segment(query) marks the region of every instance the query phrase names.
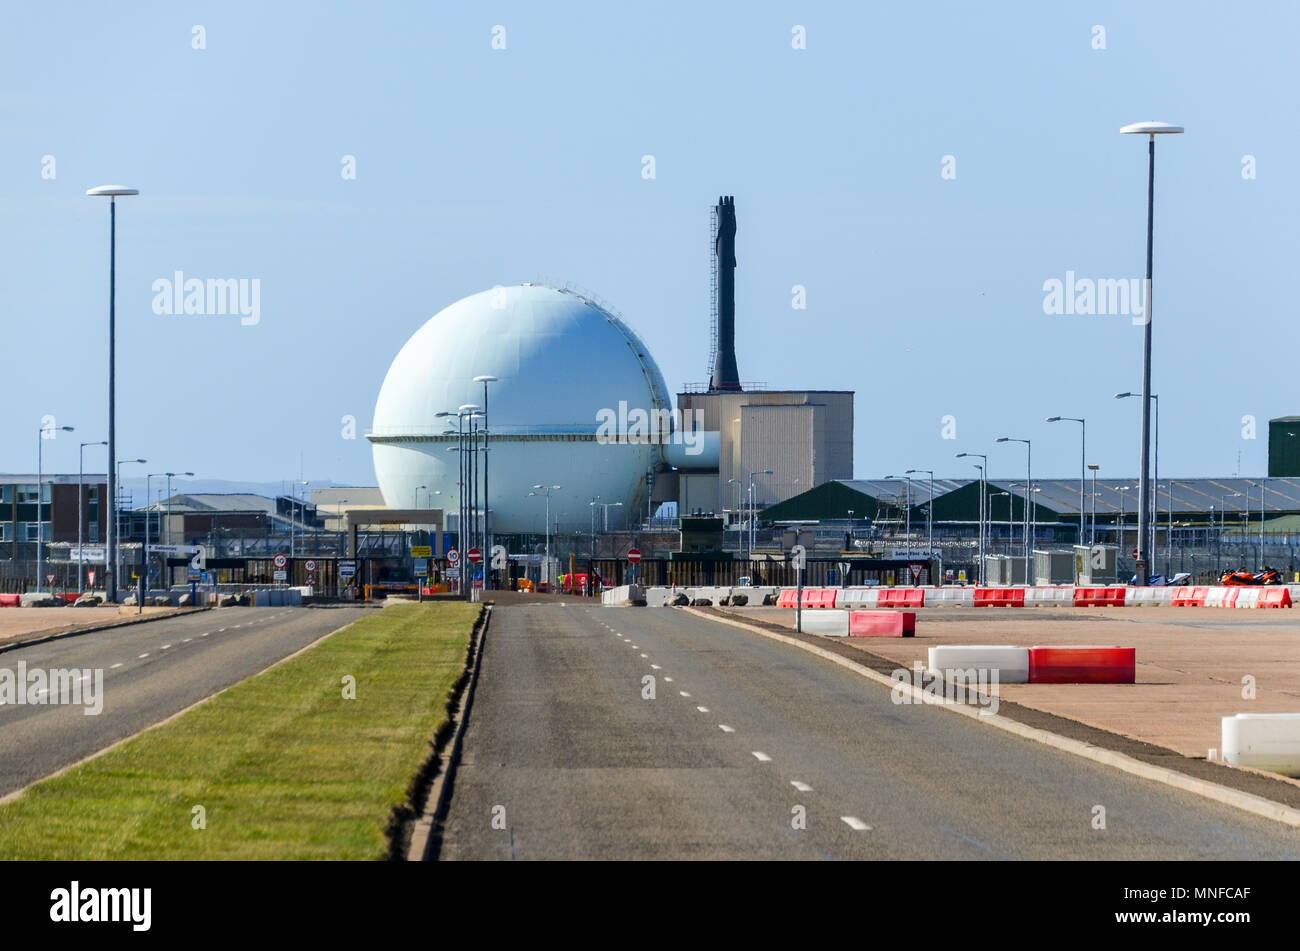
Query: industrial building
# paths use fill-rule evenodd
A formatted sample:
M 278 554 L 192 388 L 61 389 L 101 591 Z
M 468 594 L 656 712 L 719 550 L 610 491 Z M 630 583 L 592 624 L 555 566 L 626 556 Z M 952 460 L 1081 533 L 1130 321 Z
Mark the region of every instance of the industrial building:
M 36 541 L 77 543 L 79 537 L 78 520 L 81 524 L 80 538 L 87 544 L 101 543 L 106 536 L 107 507 L 101 503 L 105 497 L 107 478 L 103 475 L 43 474 L 38 481 L 37 473 L 24 474 L 0 474 L 0 561 L 15 562 L 36 559 Z
M 574 289 L 531 284 L 493 288 L 449 305 L 424 324 L 399 351 L 381 388 L 370 433 L 377 478 L 385 503 L 392 508 L 438 508 L 447 511 L 447 529 L 455 532 L 469 492 L 477 531 L 481 531 L 485 490 L 493 535 L 578 532 L 598 525 L 622 529 L 649 522 L 659 506 L 671 502 L 679 514 L 727 515 L 734 525 L 740 509 L 756 510 L 834 479 L 851 477 L 853 464 L 853 392 L 778 388 L 740 382 L 736 356 L 735 257 L 735 199 L 724 195 L 711 212 L 710 383 L 685 386 L 674 408 L 661 372 L 643 341 L 607 306 Z

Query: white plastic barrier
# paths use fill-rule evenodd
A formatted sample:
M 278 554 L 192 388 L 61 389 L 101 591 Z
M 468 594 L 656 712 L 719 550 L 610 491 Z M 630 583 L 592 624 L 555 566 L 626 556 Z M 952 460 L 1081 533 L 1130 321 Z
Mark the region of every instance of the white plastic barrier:
M 928 666 L 930 671 L 940 674 L 947 669 L 997 669 L 1000 683 L 1027 683 L 1029 671 L 1029 653 L 1027 648 L 1003 645 L 945 645 L 928 648 Z
M 927 588 L 925 594 L 925 606 L 973 606 L 975 589 L 973 586 L 944 586 L 946 587 Z
M 802 622 L 801 627 L 803 632 L 828 636 L 847 636 L 849 631 L 849 614 L 848 610 L 828 609 L 802 611 Z
M 1174 589 L 1170 587 L 1127 587 L 1125 591 L 1125 607 L 1156 606 L 1170 606 Z
M 1073 606 L 1074 587 L 1044 586 L 1026 587 L 1024 606 Z
M 1209 588 L 1205 603 L 1206 607 L 1220 607 L 1231 606 L 1234 602 L 1235 597 L 1239 594 L 1242 589 L 1236 587 L 1217 586 Z
M 1243 587 L 1239 592 L 1235 602 L 1234 607 L 1239 608 L 1257 608 L 1262 592 L 1261 588 L 1253 587 Z
M 1292 776 L 1300 776 L 1300 713 L 1262 713 L 1258 714 L 1240 714 L 1222 718 L 1221 743 L 1223 760 L 1227 762 Z
M 880 588 L 875 587 L 842 588 L 838 593 L 836 603 L 857 608 L 876 607 Z

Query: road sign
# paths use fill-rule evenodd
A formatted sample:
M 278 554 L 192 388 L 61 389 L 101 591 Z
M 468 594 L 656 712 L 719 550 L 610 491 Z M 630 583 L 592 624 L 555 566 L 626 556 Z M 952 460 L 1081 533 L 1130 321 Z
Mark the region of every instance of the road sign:
M 457 567 L 450 567 L 446 573 L 446 577 L 450 580 L 459 580 L 460 576 L 460 569 Z
M 912 574 L 913 584 L 918 584 L 924 565 L 917 563 L 910 563 L 909 568 Z
M 315 561 L 310 559 L 305 562 L 304 567 L 307 573 L 314 573 L 317 567 Z
M 413 565 L 413 572 L 416 577 L 426 577 L 428 574 L 428 563 L 427 559 L 415 559 Z
M 467 551 L 466 558 L 472 563 L 479 563 L 482 559 L 482 553 L 477 547 L 472 547 Z
M 79 562 L 83 562 L 102 563 L 106 562 L 106 549 L 103 547 L 72 547 L 69 551 L 69 561 L 74 563 Z
M 356 561 L 339 561 L 338 566 L 338 573 L 341 578 L 349 578 L 355 576 L 357 571 Z
M 55 579 L 55 574 L 46 574 L 46 580 L 47 584 L 52 585 Z
M 273 561 L 274 566 L 278 569 L 284 569 L 287 564 L 287 558 L 283 553 L 279 553 L 274 556 Z
M 86 572 L 89 580 L 89 584 L 93 587 L 95 579 L 96 571 L 94 570 L 89 570 Z
M 281 570 L 273 571 L 273 579 L 277 582 L 282 582 L 287 580 L 287 571 Z
M 202 572 L 199 570 L 191 567 L 188 571 L 188 581 L 202 581 Z
M 412 558 L 428 558 L 432 556 L 432 547 L 427 545 L 423 546 L 416 546 L 412 545 L 410 551 Z
M 640 561 L 642 556 L 640 551 L 635 548 L 631 548 L 627 553 L 627 559 L 629 563 L 636 564 Z
M 452 547 L 448 552 L 446 557 L 449 564 L 454 566 L 460 561 L 460 555 L 458 550 Z

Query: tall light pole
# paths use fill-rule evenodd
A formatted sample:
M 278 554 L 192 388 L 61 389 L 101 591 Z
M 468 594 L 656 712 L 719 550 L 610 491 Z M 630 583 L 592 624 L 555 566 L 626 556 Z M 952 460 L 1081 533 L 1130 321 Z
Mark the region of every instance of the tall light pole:
M 761 474 L 774 474 L 772 470 L 761 470 L 748 473 L 749 530 L 748 541 L 748 549 L 749 559 L 753 559 L 753 552 L 756 541 L 756 512 L 754 490 L 754 476 Z
M 112 505 L 116 505 L 117 494 L 116 473 L 115 386 L 115 214 L 117 197 L 139 195 L 139 190 L 119 185 L 106 185 L 88 189 L 85 195 L 93 197 L 108 197 L 110 201 L 110 250 L 108 348 L 108 481 L 107 492 Z M 106 600 L 111 603 L 117 602 L 116 549 L 118 542 L 115 519 L 110 517 L 107 521 L 106 582 Z
M 976 582 L 983 586 L 984 581 L 984 523 L 991 513 L 984 511 L 988 504 L 988 456 L 981 452 L 957 452 L 953 459 L 964 459 L 968 456 L 983 460 L 985 464 L 972 463 L 979 472 L 979 564 L 975 574 Z
M 1158 521 L 1158 488 L 1151 492 L 1148 501 L 1149 514 L 1148 531 L 1150 537 L 1149 552 L 1154 557 L 1155 547 L 1156 525 Z M 1150 394 L 1149 403 L 1153 406 L 1154 418 L 1154 455 L 1153 464 L 1154 474 L 1153 478 L 1158 484 L 1159 424 L 1159 411 L 1158 394 Z M 1116 399 L 1123 399 L 1133 397 L 1140 397 L 1141 394 L 1132 392 L 1114 394 Z
M 911 499 L 910 491 L 911 481 L 910 476 L 903 476 L 906 483 L 905 518 L 905 532 L 908 556 L 911 557 L 910 522 Z M 897 480 L 898 476 L 890 475 L 885 477 L 887 481 Z
M 484 549 L 484 589 L 491 589 L 491 579 L 490 502 L 488 472 L 489 452 L 488 407 L 488 384 L 499 380 L 495 375 L 480 375 L 473 378 L 474 382 L 483 384 L 484 399 L 482 412 L 483 420 L 483 527 Z
M 999 443 L 1012 442 L 1019 442 L 1026 445 L 1027 455 L 1026 499 L 1025 520 L 1025 585 L 1033 585 L 1031 577 L 1032 538 L 1036 520 L 1031 513 L 1034 507 L 1033 500 L 1032 465 L 1032 451 L 1031 440 L 1012 437 L 999 437 L 995 441 Z
M 302 480 L 291 480 L 292 493 L 290 498 L 291 502 L 290 513 L 290 542 L 291 540 L 290 561 L 291 564 L 296 555 L 295 536 L 295 522 L 299 499 L 298 496 L 298 486 L 306 486 L 310 482 Z
M 1101 466 L 1093 464 L 1088 464 L 1086 468 L 1092 472 L 1092 493 L 1091 497 L 1090 536 L 1089 545 L 1091 547 L 1096 545 L 1096 522 L 1097 472 Z
M 121 481 L 120 467 L 125 464 L 135 463 L 138 464 L 147 464 L 147 460 L 142 458 L 133 460 L 121 460 L 116 463 L 117 470 L 116 475 L 119 486 Z M 118 544 L 117 549 L 118 561 L 114 564 L 115 576 L 120 575 L 121 564 L 120 555 L 121 551 L 120 534 L 120 521 L 117 525 Z M 115 499 L 114 512 L 114 521 L 118 519 L 119 506 L 117 506 Z
M 1010 540 L 1012 533 L 1012 493 L 1008 491 L 1002 491 L 989 494 L 990 524 L 993 521 L 991 508 L 992 504 L 991 499 L 996 497 L 1003 496 L 1008 497 L 1008 516 L 1007 520 L 1008 530 L 1008 537 L 1007 554 L 1010 555 Z
M 906 474 L 921 473 L 927 473 L 929 481 L 929 500 L 927 510 L 927 524 L 928 546 L 927 561 L 929 566 L 933 565 L 934 559 L 933 536 L 933 516 L 934 486 L 934 471 L 924 469 L 908 469 Z M 929 578 L 930 583 L 934 584 L 934 578 Z
M 1047 417 L 1046 422 L 1051 423 L 1062 421 L 1078 421 L 1081 425 L 1081 467 L 1079 523 L 1078 544 L 1082 547 L 1084 540 L 1084 521 L 1086 513 L 1085 500 L 1086 468 L 1086 420 L 1081 418 L 1059 416 Z
M 79 455 L 78 507 L 78 593 L 83 590 L 84 565 L 83 530 L 84 517 L 83 512 L 83 498 L 85 493 L 84 482 L 84 448 L 89 445 L 107 445 L 107 441 L 80 442 Z M 38 505 L 39 503 L 39 486 L 38 488 Z M 102 503 L 100 508 L 102 512 Z
M 591 515 L 591 558 L 594 560 L 596 552 L 595 533 L 595 509 L 601 496 L 598 495 L 593 497 L 589 503 Z
M 42 557 L 44 540 L 43 536 L 41 514 L 43 490 L 43 443 L 46 439 L 55 437 L 58 431 L 73 432 L 74 428 L 70 426 L 54 427 L 41 426 L 38 430 L 38 478 L 36 498 L 37 554 L 37 593 L 41 593 L 43 578 Z M 51 505 L 51 527 L 52 525 L 52 503 Z
M 1120 134 L 1146 134 L 1149 140 L 1145 302 L 1143 344 L 1142 416 L 1141 433 L 1141 465 L 1139 489 L 1139 531 L 1136 579 L 1138 586 L 1147 586 L 1150 550 L 1147 535 L 1148 508 L 1150 504 L 1150 432 L 1151 362 L 1153 303 L 1152 281 L 1155 142 L 1157 134 L 1180 134 L 1184 131 L 1182 127 L 1160 122 L 1148 121 L 1121 127 Z
M 549 485 L 537 484 L 533 486 L 534 491 L 529 493 L 529 496 L 535 496 L 539 494 L 537 490 L 542 490 L 546 501 L 545 547 L 546 569 L 546 576 L 545 581 L 549 584 L 553 583 L 550 549 L 550 524 L 549 505 L 552 491 L 562 489 L 561 485 Z

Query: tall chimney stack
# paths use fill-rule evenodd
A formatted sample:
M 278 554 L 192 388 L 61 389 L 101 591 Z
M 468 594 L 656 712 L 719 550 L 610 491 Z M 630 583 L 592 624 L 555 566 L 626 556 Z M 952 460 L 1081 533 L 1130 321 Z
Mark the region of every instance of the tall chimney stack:
M 717 350 L 710 387 L 710 391 L 741 391 L 735 352 L 735 238 L 737 228 L 733 196 L 721 196 L 717 205 L 718 227 L 714 253 L 716 257 L 718 319 L 717 324 Z

